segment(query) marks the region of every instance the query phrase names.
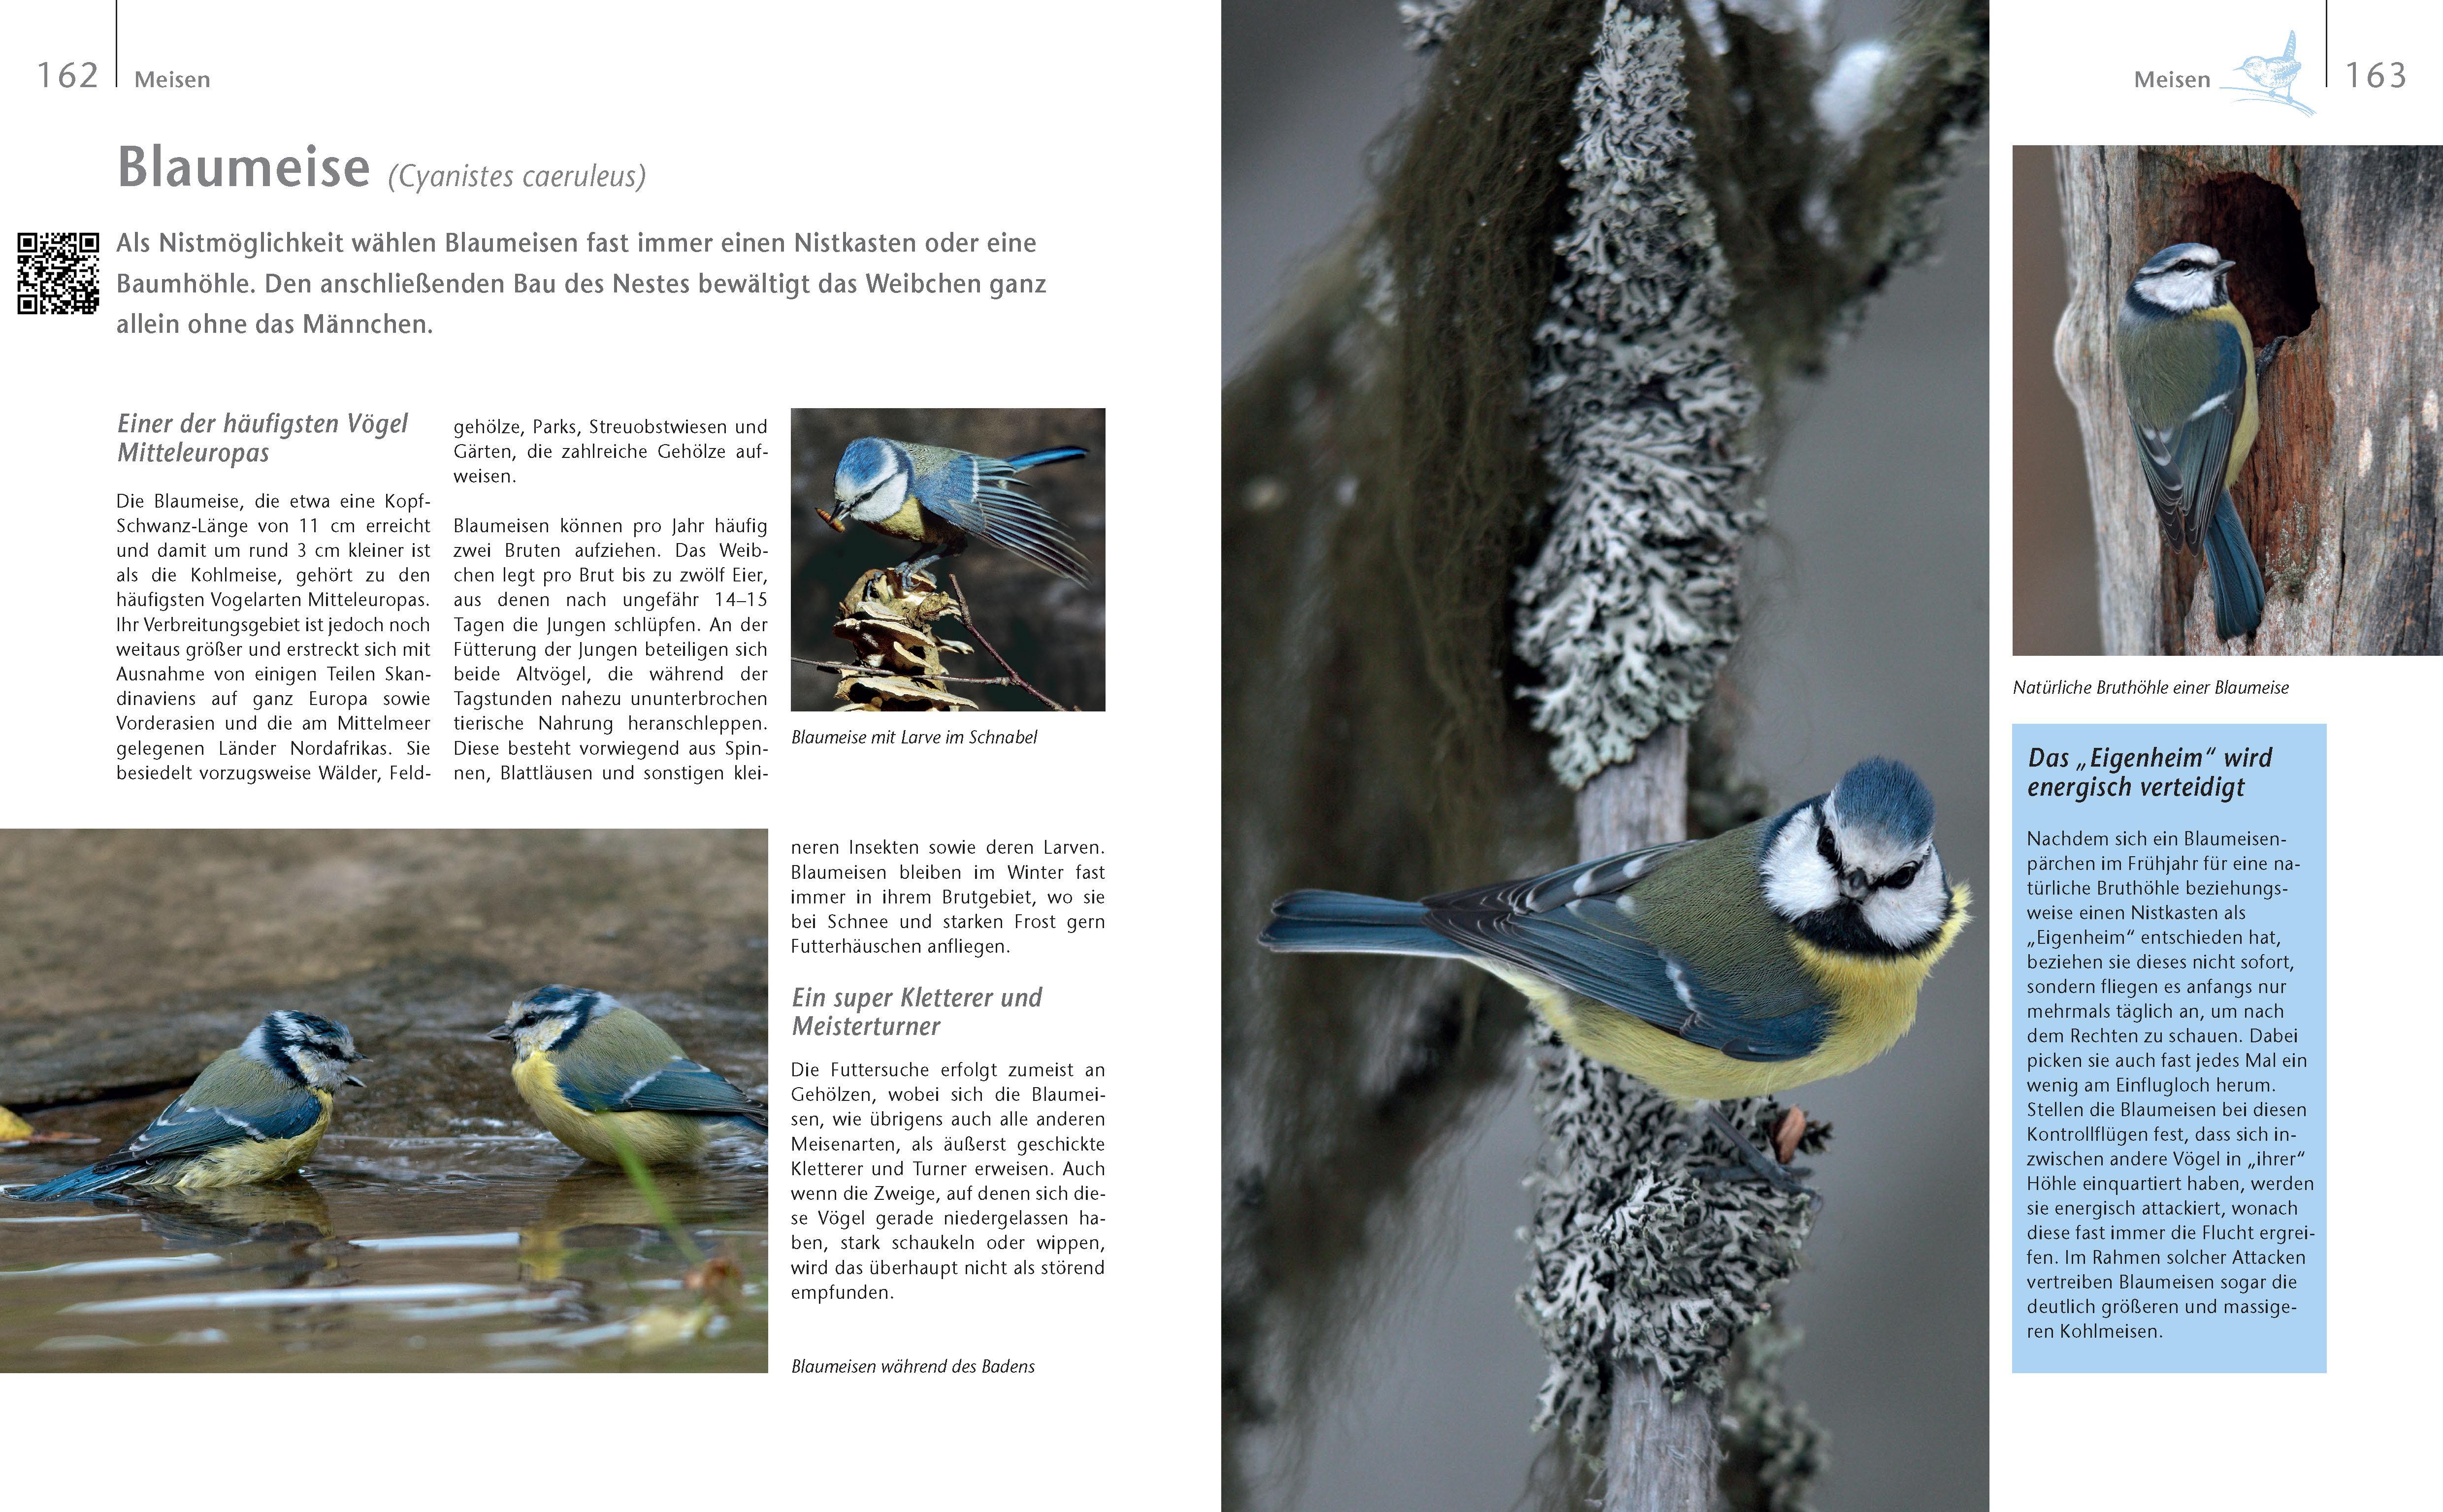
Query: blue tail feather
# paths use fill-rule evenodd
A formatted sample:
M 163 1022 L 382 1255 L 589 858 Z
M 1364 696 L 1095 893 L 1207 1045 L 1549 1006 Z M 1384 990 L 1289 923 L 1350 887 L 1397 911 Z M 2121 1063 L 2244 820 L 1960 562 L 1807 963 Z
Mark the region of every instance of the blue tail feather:
M 1079 459 L 1089 455 L 1087 448 L 1075 446 L 1059 446 L 1031 452 L 1006 459 L 1006 464 L 1012 470 L 1023 470 L 1031 467 Z
M 112 1170 L 105 1163 L 81 1169 L 42 1183 L 7 1193 L 11 1199 L 28 1201 L 63 1201 L 77 1200 L 117 1187 L 140 1173 L 141 1166 L 122 1166 Z
M 1282 952 L 1357 953 L 1458 956 L 1468 954 L 1462 947 L 1426 926 L 1424 905 L 1343 892 L 1305 890 L 1287 894 L 1274 904 L 1274 918 L 1258 938 L 1266 947 Z
M 2227 489 L 2220 497 L 2208 530 L 2206 541 L 2218 637 L 2229 640 L 2256 631 L 2262 620 L 2264 590 L 2260 568 Z

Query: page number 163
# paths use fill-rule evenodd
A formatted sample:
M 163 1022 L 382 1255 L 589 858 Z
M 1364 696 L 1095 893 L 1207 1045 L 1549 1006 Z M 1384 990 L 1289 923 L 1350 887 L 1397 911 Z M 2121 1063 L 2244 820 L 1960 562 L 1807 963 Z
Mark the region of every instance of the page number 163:
M 2362 68 L 2364 86 L 2370 88 L 2397 88 L 2405 86 L 2405 66 L 2399 62 L 2383 63 L 2379 62 L 2363 64 L 2353 63 L 2348 64 L 2353 89 L 2360 85 Z

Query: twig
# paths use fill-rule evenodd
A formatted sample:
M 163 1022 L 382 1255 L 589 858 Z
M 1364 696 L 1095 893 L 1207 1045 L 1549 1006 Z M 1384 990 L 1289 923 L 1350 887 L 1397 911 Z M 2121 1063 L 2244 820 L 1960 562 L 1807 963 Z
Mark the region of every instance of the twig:
M 998 650 L 981 629 L 970 610 L 963 590 L 954 573 L 947 573 L 947 576 L 961 610 L 961 617 L 986 652 L 1009 673 L 1009 678 L 1054 711 L 1075 712 L 1050 698 L 1025 680 Z
M 791 661 L 795 664 L 843 673 L 872 675 L 877 673 L 877 668 L 853 664 L 845 664 L 792 655 Z M 930 681 L 1001 686 L 1020 686 L 1025 685 L 1014 677 L 976 678 L 927 673 L 923 677 Z

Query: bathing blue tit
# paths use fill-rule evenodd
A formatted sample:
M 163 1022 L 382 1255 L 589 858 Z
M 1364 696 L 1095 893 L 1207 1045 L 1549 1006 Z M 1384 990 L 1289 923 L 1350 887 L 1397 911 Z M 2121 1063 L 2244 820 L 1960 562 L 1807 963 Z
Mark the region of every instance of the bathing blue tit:
M 1059 575 L 1083 583 L 1088 566 L 1057 521 L 1024 491 L 1019 473 L 1033 467 L 1075 460 L 1089 454 L 1082 446 L 1057 446 L 1001 460 L 950 448 L 867 437 L 850 443 L 835 473 L 835 510 L 817 516 L 839 532 L 852 520 L 914 544 L 915 554 L 898 569 L 903 582 L 939 558 L 963 552 L 970 535 L 980 537 Z
M 164 1188 L 190 1191 L 276 1180 L 297 1172 L 314 1153 L 330 1121 L 337 1084 L 362 1085 L 346 1068 L 365 1059 L 345 1027 L 311 1014 L 283 1010 L 270 1014 L 236 1047 L 216 1058 L 189 1088 L 115 1154 L 93 1166 L 9 1194 L 21 1200 L 51 1201 L 84 1198 L 119 1188 Z
M 1570 1045 L 1687 1104 L 1776 1093 L 1863 1066 L 1892 1047 L 1913 1024 L 1920 984 L 1967 922 L 1968 887 L 1949 881 L 1933 843 L 1934 802 L 1916 774 L 1899 762 L 1874 757 L 1853 766 L 1830 792 L 1711 839 L 1650 847 L 1534 877 L 1405 902 L 1340 892 L 1296 891 L 1277 901 L 1261 943 L 1281 952 L 1368 952 L 1462 959 L 1515 986 Z M 1783 1185 L 1784 1173 L 1708 1106 L 1707 1114 L 1766 1177 Z
M 543 1126 L 581 1157 L 618 1165 L 621 1139 L 649 1165 L 679 1164 L 697 1158 L 717 1132 L 766 1131 L 765 1108 L 707 1067 L 689 1059 L 667 1032 L 643 1015 L 600 992 L 555 985 L 539 989 L 513 1003 L 508 1019 L 487 1037 L 514 1044 L 513 1083 Z
M 2229 639 L 2252 633 L 2261 622 L 2265 595 L 2261 572 L 2229 492 L 2255 440 L 2259 424 L 2257 380 L 2261 367 L 2247 322 L 2229 298 L 2226 277 L 2234 264 L 2202 244 L 2181 243 L 2159 250 L 2140 269 L 2122 300 L 2113 343 L 2145 480 L 2164 538 L 2176 549 L 2206 552 L 2219 637 Z

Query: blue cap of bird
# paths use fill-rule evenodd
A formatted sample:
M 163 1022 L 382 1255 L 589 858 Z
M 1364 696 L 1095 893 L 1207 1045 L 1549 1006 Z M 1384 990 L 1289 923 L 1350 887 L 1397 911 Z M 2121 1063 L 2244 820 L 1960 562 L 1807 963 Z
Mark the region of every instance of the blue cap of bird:
M 845 533 L 849 519 L 865 522 L 888 519 L 904 505 L 913 478 L 913 462 L 902 446 L 882 438 L 865 437 L 854 440 L 844 449 L 835 473 L 835 510 L 817 515 L 836 530 Z
M 489 1040 L 518 1042 L 522 1052 L 551 1047 L 584 1026 L 597 1013 L 619 1006 L 616 1000 L 596 991 L 555 984 L 537 989 L 513 1002 L 506 1021 L 487 1033 Z
M 1759 869 L 1767 902 L 1788 921 L 1814 917 L 1819 929 L 1842 934 L 1844 922 L 1864 927 L 1886 950 L 1912 950 L 1938 933 L 1950 913 L 1949 884 L 1933 842 L 1935 808 L 1931 793 L 1913 771 L 1899 761 L 1874 756 L 1852 766 L 1830 793 L 1798 806 L 1777 819 L 1765 844 Z
M 371 1058 L 358 1050 L 350 1031 L 345 1027 L 316 1015 L 284 1009 L 271 1013 L 250 1032 L 240 1047 L 241 1053 L 303 1085 L 325 1088 L 341 1083 L 361 1087 L 364 1084 L 346 1072 L 346 1066 Z
M 2196 243 L 2182 243 L 2164 247 L 2142 264 L 2131 285 L 2130 298 L 2163 313 L 2177 315 L 2212 308 L 2230 301 L 2224 281 L 2228 270 L 2236 265 L 2212 246 Z

